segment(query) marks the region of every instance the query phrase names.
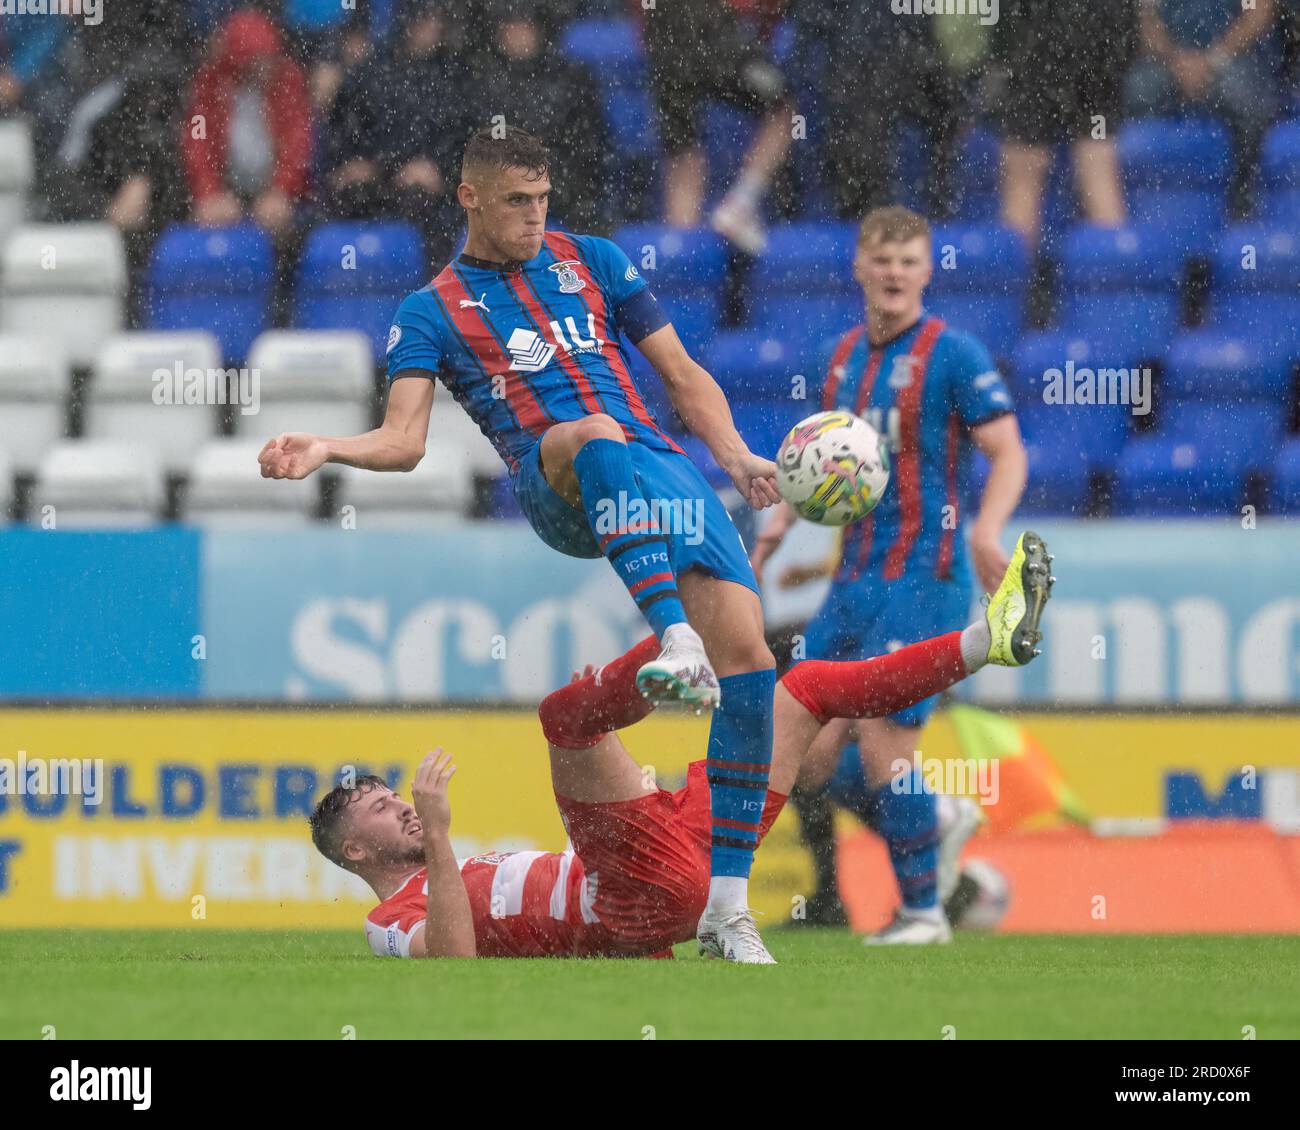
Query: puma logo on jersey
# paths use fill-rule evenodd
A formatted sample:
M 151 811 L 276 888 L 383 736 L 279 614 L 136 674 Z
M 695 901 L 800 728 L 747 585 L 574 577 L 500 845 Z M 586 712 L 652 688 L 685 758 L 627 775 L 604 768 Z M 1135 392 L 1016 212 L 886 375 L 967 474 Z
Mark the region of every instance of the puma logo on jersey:
M 485 301 L 486 297 L 485 291 L 478 300 L 465 299 L 461 299 L 459 303 L 461 309 L 474 308 L 478 308 L 490 313 Z

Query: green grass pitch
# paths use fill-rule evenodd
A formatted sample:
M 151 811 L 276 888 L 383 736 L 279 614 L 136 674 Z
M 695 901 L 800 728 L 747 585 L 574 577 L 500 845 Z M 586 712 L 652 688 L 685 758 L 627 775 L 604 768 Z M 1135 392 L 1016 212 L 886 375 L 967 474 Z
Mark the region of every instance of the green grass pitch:
M 961 936 L 947 947 L 868 949 L 844 931 L 768 932 L 777 968 L 741 968 L 695 958 L 692 945 L 679 946 L 676 961 L 402 961 L 369 957 L 357 932 L 278 933 L 200 928 L 182 931 L 128 930 L 0 931 L 0 1038 L 38 1039 L 50 1024 L 58 1038 L 341 1038 L 352 1030 L 358 1039 L 481 1038 L 942 1038 L 950 1025 L 956 1038 L 1175 1038 L 1240 1039 L 1246 1025 L 1261 1039 L 1300 1038 L 1300 937 L 1151 937 Z

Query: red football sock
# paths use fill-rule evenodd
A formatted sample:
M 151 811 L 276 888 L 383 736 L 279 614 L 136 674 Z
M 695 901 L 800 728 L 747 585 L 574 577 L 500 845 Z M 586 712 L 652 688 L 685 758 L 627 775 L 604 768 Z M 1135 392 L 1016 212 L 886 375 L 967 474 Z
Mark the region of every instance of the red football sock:
M 591 676 L 586 676 L 550 694 L 540 703 L 539 714 L 545 735 L 551 744 L 564 749 L 583 749 L 593 747 L 607 732 L 631 725 L 648 715 L 653 709 L 636 688 L 635 677 L 639 668 L 659 654 L 661 646 L 655 635 L 651 635 L 620 657 L 607 664 Z
M 966 669 L 961 652 L 961 631 L 955 631 L 862 661 L 805 661 L 792 668 L 781 681 L 785 688 L 823 724 L 834 718 L 858 718 L 887 716 L 942 691 L 965 677 Z

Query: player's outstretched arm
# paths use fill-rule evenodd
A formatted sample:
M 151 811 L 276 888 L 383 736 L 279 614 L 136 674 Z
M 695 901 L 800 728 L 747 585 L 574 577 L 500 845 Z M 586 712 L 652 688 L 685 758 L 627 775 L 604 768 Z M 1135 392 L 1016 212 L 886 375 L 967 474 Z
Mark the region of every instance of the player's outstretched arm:
M 449 755 L 438 749 L 427 755 L 416 772 L 412 788 L 413 804 L 420 822 L 427 870 L 428 900 L 425 928 L 412 939 L 410 952 L 413 957 L 476 957 L 476 945 L 470 903 L 449 838 L 450 810 L 447 787 L 456 770 Z
M 704 441 L 717 463 L 728 475 L 737 489 L 753 507 L 760 509 L 781 501 L 775 482 L 775 463 L 752 453 L 737 430 L 724 393 L 710 374 L 690 357 L 672 325 L 668 324 L 641 339 L 636 345 L 657 371 L 664 383 L 674 408 L 689 431 Z
M 303 479 L 326 463 L 336 463 L 377 471 L 410 471 L 417 466 L 424 454 L 435 387 L 433 380 L 413 377 L 391 383 L 385 418 L 380 427 L 354 437 L 321 437 L 306 433 L 284 433 L 270 440 L 258 454 L 262 477 L 278 479 Z

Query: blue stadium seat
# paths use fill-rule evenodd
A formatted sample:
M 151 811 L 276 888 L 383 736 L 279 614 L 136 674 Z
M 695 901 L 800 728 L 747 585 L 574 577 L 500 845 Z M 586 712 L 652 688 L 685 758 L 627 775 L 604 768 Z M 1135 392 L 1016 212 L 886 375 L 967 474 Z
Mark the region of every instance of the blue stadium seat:
M 586 65 L 599 82 L 624 85 L 642 85 L 645 77 L 646 56 L 636 20 L 629 18 L 580 20 L 569 24 L 560 37 L 560 50 L 565 56 Z
M 865 320 L 863 300 L 860 292 L 806 297 L 777 294 L 764 294 L 754 297 L 749 304 L 747 327 L 762 335 L 776 338 L 786 343 L 804 365 L 819 365 L 825 349 L 847 330 Z
M 1289 440 L 1282 446 L 1274 466 L 1272 501 L 1274 508 L 1286 514 L 1295 515 L 1300 514 L 1300 436 Z
M 858 226 L 850 221 L 818 221 L 775 225 L 769 230 L 768 246 L 755 264 L 749 282 L 752 291 L 761 294 L 773 291 L 803 295 L 842 291 L 852 284 L 852 266 Z
M 270 311 L 274 277 L 274 257 L 271 244 L 262 230 L 250 223 L 221 229 L 186 224 L 169 226 L 155 245 L 146 275 L 144 302 L 145 328 L 156 330 L 204 329 L 218 338 L 226 364 L 237 365 L 244 361 L 254 339 L 270 326 Z
M 1060 326 L 1076 335 L 1117 342 L 1128 355 L 1146 359 L 1162 355 L 1179 322 L 1180 304 L 1179 290 L 1185 265 L 1182 249 L 1162 229 L 1144 224 L 1115 229 L 1081 224 L 1072 230 L 1065 242 L 1062 259 L 1063 275 Z
M 1267 134 L 1262 148 L 1260 184 L 1261 198 L 1259 211 L 1262 218 L 1278 221 L 1300 222 L 1300 119 L 1277 123 Z
M 1025 292 L 1028 280 L 1028 259 L 1021 237 L 1011 229 L 995 225 L 957 225 L 937 228 L 934 234 L 935 269 L 927 296 L 927 306 L 956 329 L 975 335 L 996 357 L 1009 357 L 1021 333 Z
M 412 225 L 399 222 L 376 223 L 331 223 L 316 228 L 310 233 L 298 269 L 293 326 L 302 329 L 358 329 L 369 337 L 374 358 L 383 358 L 394 311 L 405 296 L 428 280 L 420 235 Z
M 1041 402 L 1028 404 L 1018 411 L 1018 419 L 1027 444 L 1070 454 L 1072 460 L 1082 461 L 1086 470 L 1112 471 L 1132 432 L 1130 409 L 1122 405 L 1048 405 Z
M 614 239 L 658 293 L 673 290 L 721 289 L 726 278 L 728 251 L 725 241 L 715 233 L 705 228 L 683 229 L 663 224 L 643 223 L 624 226 L 615 233 Z M 653 267 L 647 261 L 647 256 L 653 251 Z
M 1159 435 L 1179 438 L 1193 444 L 1210 459 L 1252 471 L 1266 471 L 1270 469 L 1282 442 L 1285 422 L 1282 405 L 1260 401 L 1227 404 L 1188 402 L 1184 401 L 1162 406 Z
M 1261 335 L 1248 337 L 1215 329 L 1191 330 L 1177 337 L 1171 347 L 1162 381 L 1162 392 L 1167 398 L 1241 404 L 1264 399 L 1278 406 L 1286 402 L 1292 383 L 1291 362 L 1288 349 L 1271 336 Z
M 603 95 L 603 106 L 614 149 L 618 154 L 653 157 L 660 152 L 661 147 L 651 99 L 648 91 L 641 87 L 607 87 Z
M 1187 254 L 1209 254 L 1225 221 L 1227 187 L 1232 166 L 1231 141 L 1227 127 L 1215 120 L 1196 118 L 1142 118 L 1127 124 L 1118 135 L 1117 146 L 1130 216 L 1134 222 L 1159 227 Z
M 1029 479 L 1017 512 L 1024 515 L 1067 516 L 1081 517 L 1088 499 L 1089 487 L 1088 465 L 1078 454 L 1058 443 L 1027 440 L 1025 445 L 1029 468 Z M 971 498 L 979 498 L 987 479 L 990 465 L 982 453 L 977 451 L 972 455 L 971 472 Z
M 1234 226 L 1221 238 L 1213 263 L 1208 322 L 1215 328 L 1249 338 L 1285 343 L 1292 357 L 1300 357 L 1300 235 L 1292 228 L 1253 223 Z
M 807 397 L 815 395 L 820 385 L 820 375 L 808 372 L 801 356 L 788 342 L 754 330 L 732 330 L 719 333 L 705 355 L 705 364 L 732 403 L 794 400 L 793 392 L 803 389 Z M 807 415 L 814 410 L 805 399 L 802 405 Z M 804 384 L 796 386 L 793 379 L 798 375 L 804 376 Z
M 767 403 L 746 403 L 735 406 L 734 415 L 737 428 L 751 450 L 770 458 L 775 457 L 781 443 L 791 428 L 812 411 L 806 402 L 797 402 L 784 397 Z
M 1235 513 L 1241 500 L 1244 476 L 1248 468 L 1244 453 L 1204 449 L 1187 436 L 1159 434 L 1134 438 L 1123 450 L 1117 468 L 1112 512 L 1118 516 L 1154 515 L 1194 517 Z

